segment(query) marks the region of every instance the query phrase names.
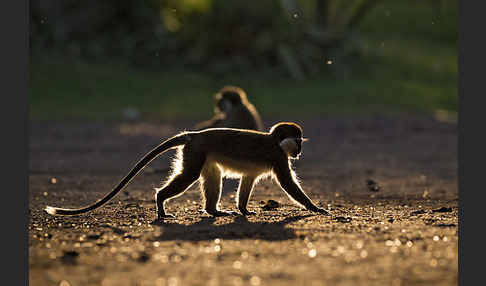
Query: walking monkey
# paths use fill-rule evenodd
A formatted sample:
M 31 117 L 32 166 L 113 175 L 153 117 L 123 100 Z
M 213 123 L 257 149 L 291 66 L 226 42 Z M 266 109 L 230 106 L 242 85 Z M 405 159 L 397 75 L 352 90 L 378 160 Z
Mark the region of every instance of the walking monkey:
M 305 140 L 302 136 L 302 129 L 297 123 L 282 122 L 276 124 L 267 132 L 228 128 L 212 128 L 199 131 L 191 131 L 183 132 L 163 142 L 143 157 L 112 191 L 93 204 L 86 207 L 75 209 L 69 209 L 46 206 L 45 211 L 52 215 L 76 215 L 88 212 L 102 206 L 112 198 L 135 177 L 139 171 L 159 155 L 174 147 L 178 149 L 177 158 L 174 162 L 172 175 L 163 187 L 156 189 L 156 200 L 157 218 L 161 220 L 174 215 L 166 213 L 164 205 L 167 200 L 179 196 L 197 180 L 201 180 L 201 187 L 204 198 L 205 211 L 212 216 L 222 216 L 235 214 L 230 212 L 219 209 L 222 177 L 241 178 L 237 193 L 237 206 L 242 215 L 250 215 L 254 213 L 247 210 L 247 205 L 256 182 L 265 176 L 271 176 L 294 202 L 311 211 L 329 215 L 325 209 L 317 207 L 301 188 L 291 165 L 291 159 L 298 159 L 302 149 L 302 144 Z

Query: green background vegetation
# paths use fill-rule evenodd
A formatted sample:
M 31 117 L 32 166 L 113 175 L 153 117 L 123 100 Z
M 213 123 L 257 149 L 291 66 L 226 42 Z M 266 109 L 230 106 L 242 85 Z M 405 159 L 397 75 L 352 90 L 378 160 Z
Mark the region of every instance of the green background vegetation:
M 69 118 L 114 119 L 122 118 L 124 108 L 135 108 L 147 119 L 163 119 L 173 117 L 204 118 L 212 115 L 213 93 L 226 84 L 242 86 L 263 116 L 299 115 L 306 116 L 338 114 L 414 112 L 431 113 L 441 110 L 457 114 L 457 1 L 410 1 L 390 0 L 377 2 L 351 30 L 337 24 L 325 26 L 326 31 L 334 31 L 338 39 L 325 47 L 314 45 L 302 36 L 307 28 L 295 23 L 296 29 L 282 34 L 277 26 L 268 28 L 261 44 L 252 38 L 246 42 L 249 48 L 232 53 L 236 41 L 216 41 L 217 37 L 224 38 L 225 30 L 209 20 L 227 14 L 229 19 L 220 19 L 218 23 L 229 23 L 237 17 L 229 12 L 233 7 L 222 7 L 226 9 L 218 14 L 209 6 L 183 13 L 179 24 L 192 27 L 166 32 L 154 42 L 141 41 L 147 45 L 137 48 L 129 45 L 130 37 L 142 35 L 143 31 L 126 32 L 126 37 L 111 31 L 80 37 L 62 40 L 53 37 L 56 33 L 43 26 L 52 21 L 40 12 L 33 13 L 31 43 L 30 115 L 32 119 L 64 119 Z M 160 13 L 153 13 L 153 4 L 148 13 L 155 16 L 149 21 L 140 20 L 133 25 L 141 28 L 140 22 L 151 29 L 159 19 L 162 26 L 179 27 L 172 22 L 168 24 L 163 11 L 176 8 L 156 6 Z M 305 16 L 315 9 L 315 1 L 297 1 L 303 5 L 298 15 L 314 27 L 315 18 Z M 265 24 L 266 19 L 263 11 L 261 16 L 245 20 L 250 28 Z M 107 48 L 118 45 L 132 47 L 116 52 Z M 212 1 L 181 1 L 181 3 L 208 3 Z M 285 54 L 279 49 L 282 45 L 289 48 Z M 246 13 L 258 11 L 260 3 Z M 283 25 L 294 28 L 287 18 Z M 53 23 L 51 29 L 65 24 Z M 98 35 L 111 35 L 109 40 Z M 98 43 L 98 48 L 93 48 L 93 43 Z

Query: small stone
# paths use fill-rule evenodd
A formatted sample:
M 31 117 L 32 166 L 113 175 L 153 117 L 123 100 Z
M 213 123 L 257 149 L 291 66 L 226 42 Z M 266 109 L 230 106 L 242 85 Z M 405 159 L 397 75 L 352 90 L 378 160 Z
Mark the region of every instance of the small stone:
M 432 212 L 436 213 L 437 212 L 443 213 L 444 212 L 452 212 L 452 208 L 448 207 L 441 207 L 441 208 L 433 210 Z
M 374 180 L 370 179 L 369 178 L 366 182 L 368 190 L 372 192 L 376 192 L 380 191 L 380 187 L 378 185 Z
M 264 210 L 270 210 L 275 209 L 279 207 L 280 207 L 280 203 L 274 200 L 268 200 L 264 206 L 261 208 Z
M 421 210 L 414 211 L 410 213 L 410 216 L 414 216 L 420 214 L 425 214 L 426 212 L 424 210 L 420 209 Z
M 348 217 L 345 217 L 342 216 L 334 218 L 339 222 L 344 223 L 348 223 L 352 221 L 352 218 Z

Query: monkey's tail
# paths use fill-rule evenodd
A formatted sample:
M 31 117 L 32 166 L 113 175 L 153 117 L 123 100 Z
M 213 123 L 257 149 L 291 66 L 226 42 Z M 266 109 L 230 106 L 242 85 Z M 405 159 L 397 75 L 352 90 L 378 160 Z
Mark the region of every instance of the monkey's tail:
M 99 200 L 91 205 L 82 208 L 74 209 L 58 208 L 56 207 L 46 206 L 45 211 L 52 215 L 76 215 L 88 212 L 102 206 L 112 198 L 124 188 L 138 173 L 141 170 L 147 165 L 155 158 L 169 150 L 178 146 L 183 145 L 190 141 L 190 137 L 187 133 L 183 133 L 165 141 L 156 147 L 144 156 L 131 170 L 120 182 L 114 189 Z

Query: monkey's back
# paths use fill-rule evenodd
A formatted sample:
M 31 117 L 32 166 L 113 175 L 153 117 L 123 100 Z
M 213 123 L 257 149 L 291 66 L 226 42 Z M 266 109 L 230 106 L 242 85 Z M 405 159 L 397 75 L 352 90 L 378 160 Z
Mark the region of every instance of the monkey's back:
M 191 141 L 185 146 L 192 149 L 192 145 L 198 148 L 210 156 L 215 159 L 222 160 L 229 158 L 234 161 L 242 162 L 249 165 L 271 167 L 271 163 L 273 159 L 285 155 L 274 138 L 267 133 L 257 131 L 227 128 L 212 128 L 197 132 L 191 133 Z

